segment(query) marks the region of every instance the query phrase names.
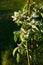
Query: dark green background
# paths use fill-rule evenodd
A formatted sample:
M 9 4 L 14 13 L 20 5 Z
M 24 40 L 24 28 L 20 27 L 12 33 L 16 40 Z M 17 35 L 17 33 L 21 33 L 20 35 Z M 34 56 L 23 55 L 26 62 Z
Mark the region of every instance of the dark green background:
M 3 59 L 2 57 L 4 57 L 4 55 L 7 55 L 6 58 L 4 58 L 6 61 L 5 61 L 7 65 L 7 60 L 5 59 L 7 58 L 10 57 L 10 58 L 8 59 L 9 60 L 9 59 L 12 59 L 12 57 L 10 56 L 9 55 L 11 55 L 12 52 L 11 49 L 15 47 L 14 40 L 13 40 L 13 31 L 18 29 L 17 28 L 19 28 L 19 27 L 17 27 L 17 25 L 13 21 L 11 17 L 13 14 L 14 11 L 17 11 L 19 10 L 22 9 L 23 6 L 24 6 L 26 0 L 25 1 L 24 0 L 0 0 L 0 65 L 3 63 L 4 60 Z M 6 54 L 6 50 L 7 50 L 7 52 L 9 52 L 9 54 Z M 10 63 L 11 61 L 8 61 Z M 22 2 L 24 2 L 22 3 Z M 3 60 L 3 61 L 2 60 Z M 13 62 L 13 61 L 12 61 Z M 9 64 L 8 65 L 9 65 Z M 13 65 L 13 64 L 12 64 Z
M 0 0 L 0 47 L 2 49 L 3 47 L 5 48 L 8 45 L 9 46 L 9 44 L 13 44 L 13 40 L 12 37 L 13 37 L 13 32 L 17 28 L 15 27 L 16 25 L 14 24 L 14 22 L 12 21 L 11 17 L 12 16 L 14 11 L 18 11 L 19 9 L 22 9 L 23 6 L 24 4 L 24 3 L 22 3 L 22 1 L 24 2 L 24 0 L 17 0 L 17 1 L 16 0 Z M 5 47 L 4 46 L 5 46 Z

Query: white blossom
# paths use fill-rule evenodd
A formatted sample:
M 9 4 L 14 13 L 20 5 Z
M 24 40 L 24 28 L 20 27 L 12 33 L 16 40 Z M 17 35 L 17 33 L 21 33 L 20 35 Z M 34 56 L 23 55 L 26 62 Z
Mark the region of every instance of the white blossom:
M 19 12 L 14 12 L 14 16 L 17 17 L 19 14 Z
M 19 12 L 14 12 L 14 15 L 10 17 L 14 18 L 13 19 L 13 21 L 17 20 L 18 15 L 19 17 Z
M 34 24 L 36 22 L 35 19 L 32 19 L 31 24 Z
M 13 20 L 14 22 L 17 18 L 14 16 L 10 16 L 14 19 Z
M 39 29 L 34 25 L 32 25 L 32 28 L 35 28 L 37 30 Z
M 31 18 L 33 17 L 36 18 L 40 16 L 35 13 L 37 12 L 33 12 L 31 16 Z
M 29 36 L 29 32 L 26 32 L 28 33 L 24 36 L 27 40 Z

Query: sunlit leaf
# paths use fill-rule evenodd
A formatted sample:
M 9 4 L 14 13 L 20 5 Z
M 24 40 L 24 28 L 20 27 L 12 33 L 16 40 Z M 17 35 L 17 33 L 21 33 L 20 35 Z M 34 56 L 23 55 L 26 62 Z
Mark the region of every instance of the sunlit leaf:
M 17 55 L 16 59 L 19 64 L 20 58 L 20 56 L 18 52 Z
M 16 47 L 13 51 L 13 57 L 18 49 L 18 47 Z

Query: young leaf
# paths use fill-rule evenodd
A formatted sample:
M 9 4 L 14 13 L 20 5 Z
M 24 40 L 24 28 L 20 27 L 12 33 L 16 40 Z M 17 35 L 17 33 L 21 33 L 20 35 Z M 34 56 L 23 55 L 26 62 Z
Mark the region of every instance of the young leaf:
M 17 37 L 18 36 L 14 35 L 14 41 L 17 42 Z
M 13 55 L 14 57 L 15 53 L 18 49 L 18 47 L 16 47 L 13 51 Z
M 16 59 L 19 64 L 20 57 L 19 53 L 17 53 L 17 58 Z

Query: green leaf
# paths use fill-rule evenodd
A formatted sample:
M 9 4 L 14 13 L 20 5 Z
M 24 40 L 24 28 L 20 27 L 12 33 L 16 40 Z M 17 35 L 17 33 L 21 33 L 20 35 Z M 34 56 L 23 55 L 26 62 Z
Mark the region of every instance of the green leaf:
M 37 40 L 38 40 L 43 37 L 42 36 L 40 33 L 41 32 L 36 32 L 34 35 L 34 39 Z
M 13 55 L 14 57 L 15 53 L 18 49 L 18 47 L 16 47 L 13 51 Z
M 17 54 L 17 58 L 16 59 L 19 64 L 20 58 L 20 56 L 18 52 Z
M 14 36 L 14 41 L 17 42 L 18 37 L 15 35 Z
M 20 31 L 13 32 L 14 34 L 14 40 L 16 43 L 18 39 L 20 34 Z

